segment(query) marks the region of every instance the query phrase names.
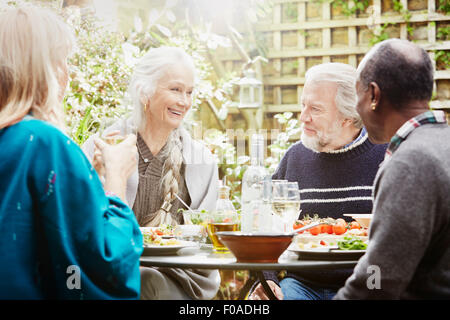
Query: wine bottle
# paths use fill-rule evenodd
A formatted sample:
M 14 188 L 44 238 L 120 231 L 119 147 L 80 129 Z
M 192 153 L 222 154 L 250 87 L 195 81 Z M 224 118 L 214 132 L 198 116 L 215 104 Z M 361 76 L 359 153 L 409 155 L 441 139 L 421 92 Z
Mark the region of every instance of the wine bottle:
M 244 173 L 242 181 L 242 195 L 241 199 L 242 209 L 242 213 L 241 230 L 248 233 L 258 231 L 261 229 L 260 221 L 259 217 L 260 211 L 254 201 L 262 199 L 263 185 L 264 179 L 269 175 L 264 165 L 264 137 L 260 134 L 254 134 L 251 138 L 250 152 L 251 164 Z

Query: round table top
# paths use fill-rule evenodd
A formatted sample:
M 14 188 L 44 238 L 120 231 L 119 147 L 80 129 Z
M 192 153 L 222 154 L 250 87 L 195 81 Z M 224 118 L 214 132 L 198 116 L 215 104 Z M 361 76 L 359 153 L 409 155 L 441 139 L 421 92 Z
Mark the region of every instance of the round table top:
M 240 270 L 285 270 L 292 271 L 326 269 L 330 269 L 353 268 L 357 263 L 357 259 L 336 261 L 337 260 L 309 260 L 301 259 L 297 253 L 286 250 L 278 260 L 278 263 L 256 263 L 238 262 L 232 253 L 214 253 L 210 247 L 185 247 L 169 255 L 160 255 L 156 252 L 145 253 L 140 259 L 141 266 L 154 267 L 189 268 L 196 269 L 217 269 Z

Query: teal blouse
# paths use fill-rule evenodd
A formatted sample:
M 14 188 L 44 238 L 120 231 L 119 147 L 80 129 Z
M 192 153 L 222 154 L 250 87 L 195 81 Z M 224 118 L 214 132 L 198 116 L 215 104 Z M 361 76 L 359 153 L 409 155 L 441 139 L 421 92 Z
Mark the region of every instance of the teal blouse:
M 70 138 L 48 123 L 30 117 L 0 131 L 0 299 L 138 299 L 140 292 L 139 258 L 142 252 L 142 235 L 132 210 L 116 196 L 106 196 L 96 172 L 79 147 Z

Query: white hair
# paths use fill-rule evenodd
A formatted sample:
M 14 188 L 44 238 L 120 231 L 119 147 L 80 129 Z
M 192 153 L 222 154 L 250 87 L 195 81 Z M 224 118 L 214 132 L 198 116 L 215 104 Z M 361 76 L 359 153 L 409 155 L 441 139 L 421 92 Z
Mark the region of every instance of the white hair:
M 306 72 L 305 81 L 318 82 L 331 82 L 337 84 L 337 91 L 335 100 L 337 109 L 344 118 L 348 118 L 353 120 L 353 125 L 357 128 L 361 128 L 363 124 L 361 119 L 356 110 L 357 98 L 355 84 L 356 86 L 356 80 L 357 74 L 355 68 L 347 64 L 339 63 L 324 63 L 312 67 Z
M 190 69 L 195 76 L 195 67 L 192 58 L 183 49 L 176 47 L 164 47 L 153 48 L 148 51 L 137 63 L 129 84 L 128 91 L 130 96 L 133 109 L 133 118 L 135 125 L 139 128 L 144 128 L 146 119 L 143 100 L 147 100 L 151 98 L 155 92 L 159 81 L 172 66 L 182 65 Z
M 59 80 L 62 76 L 61 66 L 66 65 L 66 60 L 75 43 L 73 33 L 60 17 L 48 9 L 39 8 L 32 5 L 27 5 L 22 7 L 10 9 L 0 15 L 0 129 L 18 121 L 31 111 L 36 118 L 50 122 L 59 127 L 64 129 L 64 117 L 60 99 L 65 88 L 61 88 Z
M 145 102 L 152 98 L 156 90 L 159 81 L 171 67 L 181 65 L 190 69 L 195 78 L 195 68 L 193 60 L 183 49 L 175 47 L 161 47 L 154 48 L 144 55 L 137 64 L 131 79 L 128 91 L 133 104 L 133 119 L 136 126 L 140 129 L 144 129 L 146 125 Z M 183 160 L 180 127 L 173 130 L 169 136 L 165 150 L 162 156 L 166 158 L 163 168 L 163 174 L 160 186 L 163 194 L 163 198 L 164 202 L 172 202 L 179 190 L 179 184 L 182 178 L 180 173 Z M 161 207 L 156 213 L 149 226 L 157 226 L 163 224 L 176 224 L 176 220 L 171 217 L 170 213 L 166 213 Z

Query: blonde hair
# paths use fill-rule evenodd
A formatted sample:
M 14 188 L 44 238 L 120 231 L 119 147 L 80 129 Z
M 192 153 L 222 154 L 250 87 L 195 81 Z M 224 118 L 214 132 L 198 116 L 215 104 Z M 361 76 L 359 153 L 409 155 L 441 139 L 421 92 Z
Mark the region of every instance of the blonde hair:
M 195 67 L 192 58 L 183 49 L 176 47 L 164 47 L 153 48 L 141 58 L 136 67 L 131 79 L 128 91 L 132 101 L 133 109 L 133 118 L 134 122 L 139 129 L 145 128 L 146 122 L 145 106 L 142 102 L 144 97 L 150 98 L 154 95 L 159 81 L 165 74 L 168 68 L 179 65 L 185 66 L 191 70 L 195 77 Z M 179 191 L 179 185 L 182 178 L 180 171 L 183 163 L 181 133 L 181 126 L 172 131 L 168 138 L 167 147 L 163 149 L 162 157 L 166 157 L 163 167 L 163 173 L 160 186 L 163 196 L 163 203 L 170 203 L 176 198 L 175 196 Z M 148 225 L 153 226 L 157 226 L 163 224 L 177 224 L 177 220 L 170 213 L 161 208 L 155 213 L 153 218 Z
M 51 123 L 64 129 L 64 117 L 60 99 L 61 93 L 66 88 L 61 88 L 58 80 L 61 72 L 59 68 L 63 65 L 74 45 L 73 35 L 67 25 L 54 13 L 47 9 L 40 8 L 31 5 L 10 9 L 0 15 L 0 129 L 19 121 L 31 111 L 34 117 Z

